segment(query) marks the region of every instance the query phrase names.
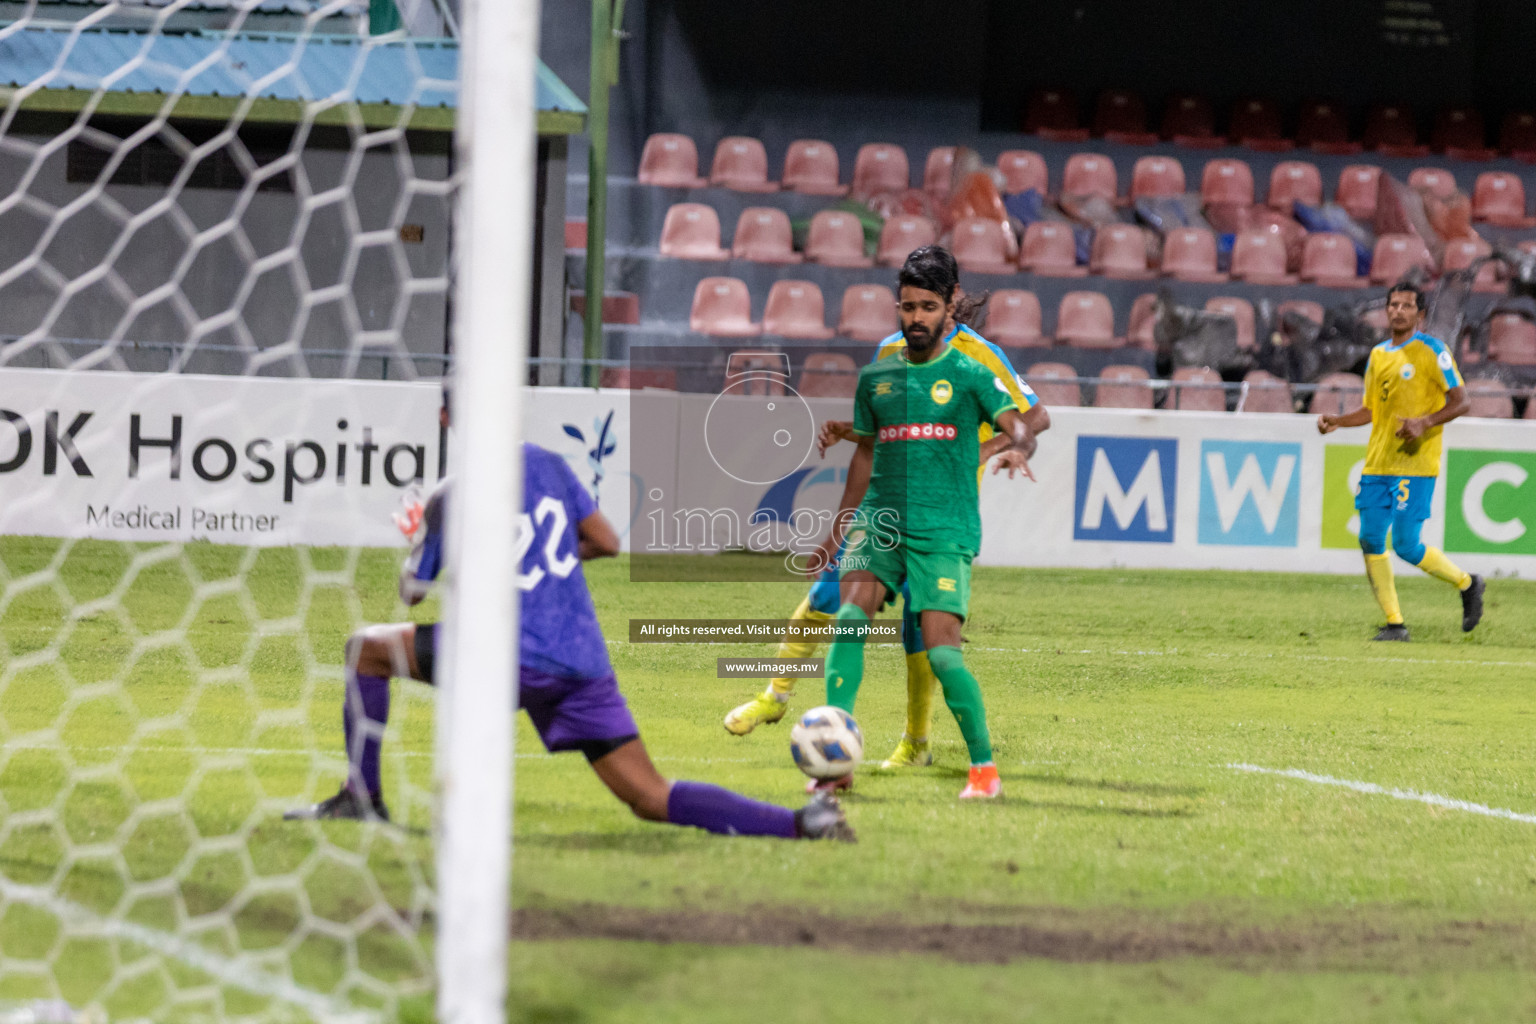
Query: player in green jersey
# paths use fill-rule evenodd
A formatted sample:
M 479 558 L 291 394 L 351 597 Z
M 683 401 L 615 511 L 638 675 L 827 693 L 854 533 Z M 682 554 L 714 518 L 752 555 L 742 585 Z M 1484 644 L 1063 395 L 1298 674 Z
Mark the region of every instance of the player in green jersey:
M 864 636 L 858 628 L 908 584 L 933 670 L 969 749 L 971 768 L 961 799 L 996 797 L 1002 788 L 991 750 L 980 686 L 963 662 L 960 628 L 968 613 L 970 566 L 980 544 L 978 425 L 988 422 L 1012 440 L 995 458 L 992 471 L 1029 472 L 1027 460 L 1035 449 L 1035 436 L 1007 389 L 997 387 L 995 374 L 948 343 L 957 330 L 953 319 L 958 267 L 948 251 L 933 245 L 912 252 L 899 274 L 899 311 L 907 347 L 902 355 L 864 367 L 857 383 L 853 432 L 859 441 L 833 531 L 811 558 L 810 572 L 830 565 L 846 535 L 849 543 L 840 560 L 841 606 L 836 620 L 847 629 L 832 643 L 826 664 L 828 703 L 852 711 L 862 677 Z M 836 436 L 836 424 L 829 423 L 822 434 L 823 446 Z

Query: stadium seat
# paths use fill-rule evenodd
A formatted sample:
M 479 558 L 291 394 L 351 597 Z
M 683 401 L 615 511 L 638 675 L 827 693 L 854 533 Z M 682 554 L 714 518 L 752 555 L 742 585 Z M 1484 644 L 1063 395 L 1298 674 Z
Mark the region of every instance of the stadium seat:
M 1170 230 L 1164 238 L 1161 268 L 1163 274 L 1179 280 L 1195 282 L 1219 282 L 1227 280 L 1227 275 L 1218 270 L 1217 240 L 1210 230 L 1197 227 L 1184 227 Z
M 698 173 L 698 154 L 694 141 L 686 135 L 659 132 L 648 137 L 643 150 L 638 175 L 639 183 L 665 187 L 698 188 L 708 183 Z
M 1200 191 L 1203 202 L 1236 204 L 1249 206 L 1254 203 L 1255 187 L 1251 169 L 1245 161 L 1233 159 L 1214 159 L 1207 162 L 1202 173 Z
M 809 227 L 804 257 L 809 261 L 828 266 L 867 268 L 873 266 L 873 260 L 864 254 L 864 229 L 861 220 L 851 213 L 839 210 L 822 210 L 813 216 Z
M 1005 180 L 1004 193 L 1009 194 L 1021 193 L 1032 189 L 1037 191 L 1043 196 L 1048 193 L 1048 170 L 1042 155 L 1028 150 L 1008 150 L 999 154 L 997 165 Z
M 1364 287 L 1367 282 L 1358 276 L 1357 252 L 1350 237 L 1338 233 L 1318 232 L 1307 235 L 1303 245 L 1300 275 L 1302 280 L 1329 287 L 1344 288 Z
M 882 191 L 905 191 L 910 185 L 910 170 L 906 153 L 900 146 L 880 143 L 862 145 L 857 154 L 852 183 L 852 192 L 855 197 L 867 197 Z
M 1186 192 L 1186 180 L 1182 165 L 1175 159 L 1155 155 L 1138 158 L 1133 168 L 1130 190 L 1130 198 L 1179 196 Z
M 1081 127 L 1075 95 L 1067 91 L 1053 88 L 1042 88 L 1034 91 L 1028 99 L 1023 120 L 1023 132 L 1030 134 L 1036 134 L 1055 141 L 1076 142 L 1086 141 L 1089 136 L 1088 130 Z
M 1501 125 L 1499 148 L 1503 152 L 1516 158 L 1536 163 L 1536 114 L 1529 111 L 1511 111 L 1505 115 Z
M 819 286 L 813 282 L 797 280 L 778 280 L 771 286 L 765 305 L 762 326 L 763 333 L 790 338 L 824 340 L 832 338 L 835 332 L 825 324 L 824 298 Z
M 1226 138 L 1216 135 L 1214 111 L 1209 101 L 1200 95 L 1171 95 L 1165 107 L 1162 123 L 1162 138 L 1181 146 L 1195 148 L 1216 148 L 1226 144 Z
M 743 136 L 731 136 L 722 139 L 716 148 L 710 171 L 710 184 L 748 193 L 766 193 L 779 191 L 779 184 L 767 181 L 767 156 L 762 142 L 755 138 Z
M 1069 157 L 1064 169 L 1061 188 L 1062 195 L 1088 195 L 1101 197 L 1111 202 L 1115 201 L 1118 195 L 1118 178 L 1114 164 L 1109 158 L 1100 154 L 1078 153 Z
M 1453 173 L 1444 169 L 1429 167 L 1419 167 L 1410 172 L 1407 183 L 1411 188 L 1442 198 L 1447 198 L 1455 194 L 1458 187 Z
M 1309 300 L 1288 300 L 1279 304 L 1275 309 L 1275 321 L 1278 326 L 1281 317 L 1290 312 L 1294 312 L 1310 320 L 1319 326 L 1324 322 L 1325 314 L 1324 308 L 1320 303 Z
M 841 303 L 837 334 L 858 341 L 869 342 L 880 341 L 899 329 L 899 319 L 896 309 L 896 297 L 888 286 L 876 284 L 862 284 L 848 287 L 845 291 Z
M 1298 119 L 1296 139 L 1298 144 L 1322 153 L 1344 155 L 1359 153 L 1362 149 L 1361 144 L 1350 140 L 1347 119 L 1344 108 L 1338 103 L 1326 100 L 1316 100 L 1303 104 Z
M 1151 279 L 1158 273 L 1148 267 L 1147 239 L 1142 227 L 1125 224 L 1108 224 L 1095 231 L 1091 251 L 1090 272 L 1116 279 L 1128 280 Z
M 1241 297 L 1219 296 L 1208 299 L 1203 308 L 1208 312 L 1229 316 L 1234 320 L 1236 331 L 1236 343 L 1239 351 L 1251 351 L 1257 348 L 1256 314 L 1252 302 Z
M 764 263 L 789 264 L 802 262 L 803 257 L 793 250 L 792 230 L 787 214 L 781 209 L 770 207 L 747 207 L 739 214 L 732 246 L 732 258 Z
M 807 355 L 797 388 L 800 395 L 807 398 L 850 398 L 854 396 L 858 378 L 859 368 L 851 356 L 842 353 L 818 352 Z
M 665 217 L 659 248 L 661 255 L 674 258 L 700 260 L 726 260 L 731 254 L 721 246 L 721 228 L 717 212 L 709 205 L 694 203 L 679 203 L 670 207 Z
M 1345 167 L 1341 172 L 1335 194 L 1335 200 L 1352 218 L 1368 220 L 1374 217 L 1378 199 L 1379 180 L 1382 170 L 1379 166 L 1355 164 Z
M 1496 154 L 1494 150 L 1487 146 L 1485 125 L 1481 112 L 1472 107 L 1454 107 L 1442 111 L 1437 117 L 1431 136 L 1431 148 L 1454 160 L 1477 161 L 1491 160 Z
M 1521 179 L 1516 175 L 1505 172 L 1489 172 L 1480 173 L 1475 182 L 1472 200 L 1472 219 L 1510 227 L 1527 226 L 1525 190 Z
M 1018 269 L 1008 260 L 1008 239 L 1003 226 L 999 221 L 980 217 L 968 217 L 955 224 L 952 236 L 951 251 L 962 269 L 970 273 L 999 274 L 1014 274 Z
M 877 251 L 877 261 L 883 266 L 900 267 L 912 251 L 923 246 L 935 243 L 938 238 L 938 230 L 932 221 L 925 217 L 917 215 L 898 215 L 888 219 L 883 226 Z
M 1158 311 L 1157 306 L 1158 296 L 1154 293 L 1143 293 L 1133 301 L 1128 317 L 1126 341 L 1128 345 L 1150 351 L 1155 351 L 1157 347 L 1155 332 Z
M 1309 413 L 1339 415 L 1360 407 L 1364 391 L 1363 378 L 1356 374 L 1340 372 L 1326 374 L 1319 379 L 1309 404 Z
M 1295 412 L 1293 395 L 1290 383 L 1264 370 L 1252 370 L 1245 375 L 1243 382 L 1246 387 L 1240 394 L 1239 405 L 1235 411 L 1249 413 L 1291 413 Z
M 1280 109 L 1271 101 L 1259 97 L 1238 101 L 1232 110 L 1228 133 L 1235 143 L 1252 149 L 1269 152 L 1282 152 L 1294 148 L 1294 144 L 1284 133 Z
M 605 388 L 640 390 L 642 389 L 677 390 L 677 371 L 672 368 L 650 367 L 611 366 L 600 369 L 599 386 Z
M 733 378 L 748 377 L 736 386 L 736 393 L 748 395 L 782 396 L 786 394 L 787 379 L 786 375 L 787 365 L 786 358 L 782 353 L 771 351 L 738 351 L 730 354 L 726 364 L 725 377 L 728 382 Z
M 1042 313 L 1038 297 L 1032 292 L 1019 289 L 1000 289 L 992 293 L 987 308 L 985 335 L 988 339 L 1000 345 L 1018 347 L 1030 347 L 1048 344 L 1042 333 Z
M 1055 338 L 1058 343 L 1083 348 L 1107 348 L 1120 347 L 1114 335 L 1113 309 L 1107 297 L 1097 292 L 1075 290 L 1064 295 L 1059 304 Z
M 1390 328 L 1388 318 L 1384 307 L 1377 307 L 1367 310 L 1359 316 L 1359 321 L 1373 332 L 1378 340 L 1383 340 L 1390 335 Z
M 1171 378 L 1173 384 L 1167 406 L 1177 410 L 1226 412 L 1226 400 L 1221 375 L 1212 368 L 1187 366 L 1175 369 Z
M 1467 378 L 1466 385 L 1470 408 L 1467 414 L 1474 417 L 1507 419 L 1514 417 L 1513 392 L 1507 385 L 1495 378 Z
M 1101 92 L 1097 99 L 1093 123 L 1093 133 L 1112 142 L 1129 145 L 1144 146 L 1154 144 L 1157 140 L 1156 134 L 1148 131 L 1145 104 L 1140 96 L 1130 91 L 1112 89 Z
M 1379 235 L 1373 251 L 1370 282 L 1380 285 L 1389 285 L 1402 279 L 1409 270 L 1417 265 L 1433 272 L 1434 262 L 1423 242 L 1417 235 L 1402 233 Z
M 1418 143 L 1418 131 L 1412 111 L 1398 104 L 1377 104 L 1371 108 L 1367 114 L 1362 140 L 1366 148 L 1389 156 L 1420 157 L 1428 154 L 1429 148 Z
M 1096 408 L 1144 409 L 1149 410 L 1154 406 L 1153 393 L 1148 372 L 1138 365 L 1107 365 L 1100 371 L 1093 404 Z
M 696 287 L 690 314 L 690 330 L 707 335 L 727 337 L 755 337 L 761 334 L 761 324 L 751 321 L 751 300 L 746 284 L 739 279 L 728 277 L 710 277 L 700 280 Z
M 1025 270 L 1038 275 L 1050 277 L 1080 277 L 1088 275 L 1088 268 L 1076 264 L 1076 244 L 1072 228 L 1069 224 L 1057 221 L 1037 221 L 1027 226 L 1022 240 L 1020 263 Z
M 1468 268 L 1491 252 L 1488 243 L 1476 238 L 1459 238 L 1446 241 L 1441 261 L 1441 270 L 1446 273 Z M 1474 292 L 1491 294 L 1504 292 L 1507 288 L 1501 277 L 1501 264 L 1496 260 L 1488 260 L 1479 267 L 1472 286 Z
M 1285 161 L 1275 165 L 1271 172 L 1266 203 L 1270 208 L 1289 214 L 1293 211 L 1295 201 L 1309 206 L 1316 207 L 1321 205 L 1323 191 L 1321 175 L 1315 165 L 1302 161 Z
M 1489 345 L 1488 354 L 1490 360 L 1511 365 L 1536 365 L 1536 324 L 1515 313 L 1501 313 L 1492 317 L 1489 324 Z
M 1025 374 L 1025 379 L 1047 407 L 1076 407 L 1082 404 L 1081 385 L 1074 379 L 1078 374 L 1070 364 L 1056 362 L 1039 362 L 1030 366 Z
M 929 152 L 925 162 L 922 190 L 940 199 L 947 198 L 952 187 L 953 167 L 956 150 L 953 146 L 933 147 Z
M 848 186 L 839 184 L 839 160 L 837 150 L 825 141 L 800 139 L 791 142 L 786 154 L 782 179 L 783 187 L 803 194 L 833 196 L 844 196 L 849 190 Z
M 1297 279 L 1286 271 L 1287 257 L 1285 243 L 1280 234 L 1267 228 L 1257 228 L 1239 232 L 1234 242 L 1230 265 L 1231 277 L 1254 284 L 1294 284 Z

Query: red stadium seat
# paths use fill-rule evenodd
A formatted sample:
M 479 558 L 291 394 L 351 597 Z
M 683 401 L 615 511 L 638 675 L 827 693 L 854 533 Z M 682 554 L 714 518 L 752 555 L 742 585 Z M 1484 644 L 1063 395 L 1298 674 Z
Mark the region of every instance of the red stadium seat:
M 1069 157 L 1064 169 L 1061 189 L 1062 195 L 1084 195 L 1099 196 L 1112 202 L 1118 197 L 1118 176 L 1113 162 L 1106 156 L 1090 153 L 1078 153 Z
M 767 180 L 767 156 L 762 142 L 755 138 L 740 136 L 722 138 L 716 148 L 710 174 L 710 183 L 737 191 L 753 193 L 777 192 L 780 186 Z
M 1356 165 L 1346 166 L 1340 175 L 1334 200 L 1353 218 L 1367 220 L 1374 217 L 1378 199 L 1379 180 L 1382 170 L 1377 165 Z
M 813 215 L 809 228 L 804 258 L 810 261 L 829 266 L 866 268 L 873 266 L 873 260 L 864 252 L 864 230 L 862 222 L 851 213 L 839 210 L 823 210 Z
M 1087 268 L 1076 264 L 1076 244 L 1072 228 L 1068 223 L 1054 221 L 1037 221 L 1026 228 L 1022 241 L 1020 263 L 1025 270 L 1038 275 L 1050 277 L 1080 277 L 1088 275 Z
M 1130 365 L 1110 365 L 1103 368 L 1099 374 L 1100 382 L 1095 389 L 1094 408 L 1153 409 L 1154 402 L 1149 373 L 1141 367 Z
M 752 321 L 750 312 L 751 300 L 746 284 L 739 279 L 727 277 L 708 277 L 700 281 L 696 287 L 690 314 L 690 330 L 703 334 L 728 337 L 755 337 L 761 333 L 761 324 Z
M 1144 197 L 1162 197 L 1182 195 L 1186 190 L 1186 180 L 1182 165 L 1176 159 L 1160 156 L 1145 156 L 1138 159 L 1133 168 L 1129 197 L 1133 200 Z
M 721 227 L 716 211 L 708 205 L 695 203 L 679 203 L 670 207 L 666 215 L 659 245 L 661 255 L 674 258 L 701 260 L 723 260 L 730 258 L 730 253 L 721 246 Z
M 1505 172 L 1485 172 L 1477 176 L 1472 197 L 1472 213 L 1474 219 L 1484 221 L 1503 226 L 1527 226 L 1526 199 L 1523 183 L 1518 176 Z
M 838 335 L 858 341 L 870 342 L 882 340 L 899 329 L 899 319 L 896 309 L 896 297 L 888 286 L 876 284 L 862 284 L 848 287 L 843 294 L 837 330 Z
M 1017 289 L 1000 289 L 992 293 L 987 308 L 985 334 L 988 339 L 1000 345 L 1018 347 L 1030 347 L 1048 344 L 1042 333 L 1042 312 L 1038 298 L 1033 292 Z
M 1327 100 L 1315 100 L 1303 104 L 1298 120 L 1296 139 L 1298 144 L 1322 153 L 1345 155 L 1359 153 L 1362 148 L 1360 144 L 1350 140 L 1347 119 L 1343 105 Z
M 1134 300 L 1129 313 L 1126 340 L 1128 345 L 1150 351 L 1155 351 L 1157 347 L 1155 332 L 1158 315 L 1158 296 L 1154 293 L 1144 293 Z
M 1536 324 L 1514 313 L 1502 313 L 1490 318 L 1489 360 L 1512 365 L 1536 365 Z
M 1030 366 L 1025 374 L 1027 381 L 1046 406 L 1067 407 L 1076 407 L 1082 404 L 1081 385 L 1074 379 L 1078 374 L 1070 364 L 1057 362 L 1039 362 Z
M 1293 142 L 1284 135 L 1280 108 L 1270 100 L 1251 98 L 1239 102 L 1233 107 L 1228 133 L 1237 144 L 1261 151 L 1274 152 L 1288 151 L 1294 147 Z
M 1325 314 L 1324 308 L 1320 303 L 1309 300 L 1288 300 L 1279 304 L 1275 310 L 1275 323 L 1279 323 L 1281 318 L 1288 312 L 1294 312 L 1321 326 L 1324 320 Z
M 1340 372 L 1326 374 L 1317 381 L 1317 387 L 1309 403 L 1309 413 L 1339 415 L 1359 407 L 1363 398 L 1364 388 L 1363 378 L 1356 374 Z
M 1470 402 L 1470 408 L 1467 415 L 1483 418 L 1512 418 L 1514 414 L 1513 399 L 1514 393 L 1506 384 L 1495 378 L 1470 378 L 1466 381 L 1467 395 Z
M 1207 162 L 1202 173 L 1200 193 L 1204 203 L 1225 203 L 1249 206 L 1254 203 L 1255 188 L 1252 170 L 1245 161 L 1233 159 L 1214 159 Z
M 1011 274 L 1018 269 L 1008 259 L 1008 239 L 1002 224 L 995 220 L 971 216 L 956 223 L 953 230 L 951 251 L 962 269 L 970 273 Z
M 843 353 L 820 352 L 809 354 L 806 358 L 797 389 L 801 396 L 809 398 L 852 398 L 855 393 L 859 369 L 853 358 Z
M 728 384 L 732 378 L 743 377 L 747 379 L 736 384 L 735 393 L 749 395 L 784 396 L 786 392 L 788 365 L 787 357 L 783 353 L 772 351 L 737 351 L 731 353 L 727 360 L 725 374 Z
M 882 191 L 904 191 L 910 186 L 910 170 L 905 150 L 895 145 L 879 143 L 861 145 L 856 158 L 851 192 L 857 197 L 866 197 Z
M 732 257 L 756 262 L 788 264 L 802 262 L 802 255 L 793 251 L 792 230 L 787 214 L 781 209 L 770 207 L 747 207 L 739 216 L 733 238 Z
M 1087 129 L 1081 127 L 1075 95 L 1067 91 L 1049 88 L 1035 90 L 1028 99 L 1023 121 L 1023 132 L 1058 141 L 1073 142 L 1085 141 L 1089 135 Z
M 925 164 L 922 187 L 924 191 L 941 198 L 948 197 L 952 186 L 953 167 L 956 150 L 953 146 L 933 147 L 928 154 Z
M 1231 277 L 1255 284 L 1291 284 L 1297 279 L 1286 271 L 1287 257 L 1285 243 L 1280 234 L 1267 228 L 1256 228 L 1237 233 L 1230 264 Z
M 1389 285 L 1400 280 L 1414 267 L 1422 267 L 1433 272 L 1434 262 L 1423 242 L 1417 235 L 1404 233 L 1379 235 L 1373 251 L 1370 282 L 1380 285 Z
M 1442 198 L 1447 198 L 1455 194 L 1458 187 L 1453 173 L 1447 170 L 1429 167 L 1419 167 L 1410 172 L 1407 183 L 1412 188 Z
M 1270 208 L 1290 214 L 1296 201 L 1313 208 L 1322 205 L 1323 186 L 1321 176 L 1316 166 L 1305 161 L 1286 161 L 1276 164 L 1271 172 L 1266 203 Z
M 1140 95 L 1124 90 L 1106 90 L 1098 95 L 1093 123 L 1093 133 L 1113 142 L 1140 146 L 1151 145 L 1157 141 L 1157 136 L 1148 130 L 1145 105 Z
M 1236 343 L 1239 351 L 1249 351 L 1257 348 L 1256 314 L 1251 301 L 1238 297 L 1214 297 L 1206 301 L 1204 308 L 1207 312 L 1224 315 L 1232 318 L 1236 328 Z
M 1196 226 L 1172 229 L 1165 235 L 1161 267 L 1163 274 L 1179 280 L 1198 282 L 1219 282 L 1227 280 L 1227 275 L 1218 270 L 1217 242 L 1213 232 Z
M 1177 410 L 1226 412 L 1225 392 L 1220 374 L 1210 367 L 1178 367 L 1171 376 L 1173 386 L 1170 393 L 1168 407 Z
M 1441 262 L 1441 270 L 1446 273 L 1466 269 L 1490 253 L 1490 245 L 1478 238 L 1459 238 L 1446 240 Z M 1505 292 L 1507 288 L 1501 273 L 1501 263 L 1496 260 L 1489 260 L 1481 264 L 1474 278 L 1472 288 L 1474 292 L 1492 294 Z
M 1107 297 L 1097 292 L 1085 291 L 1073 291 L 1063 296 L 1059 305 L 1055 337 L 1058 343 L 1084 348 L 1107 348 L 1120 347 L 1114 335 L 1113 309 Z
M 1236 411 L 1248 413 L 1294 413 L 1294 399 L 1290 383 L 1264 370 L 1254 370 L 1247 373 L 1243 380 L 1245 388 L 1241 393 Z
M 1443 111 L 1437 116 L 1431 137 L 1431 148 L 1437 152 L 1441 152 L 1451 159 L 1473 161 L 1484 161 L 1492 159 L 1496 155 L 1495 151 L 1487 146 L 1485 124 L 1481 113 L 1474 107 L 1455 107 Z
M 658 186 L 691 188 L 702 187 L 708 183 L 698 173 L 698 154 L 694 141 L 686 135 L 667 133 L 657 133 L 648 137 L 643 150 L 638 175 L 639 183 Z
M 782 179 L 783 187 L 805 194 L 833 196 L 844 196 L 849 190 L 848 186 L 839 184 L 839 160 L 837 150 L 826 141 L 801 139 L 792 142 L 786 154 Z
M 1427 155 L 1429 148 L 1418 143 L 1417 139 L 1418 131 L 1412 111 L 1399 104 L 1379 104 L 1372 107 L 1367 116 L 1362 140 L 1366 148 L 1391 156 L 1418 157 Z
M 1147 239 L 1142 229 L 1134 225 L 1110 224 L 1100 228 L 1094 233 L 1090 262 L 1090 272 L 1112 278 L 1128 280 L 1147 279 L 1157 276 L 1156 271 L 1148 267 Z
M 672 368 L 649 367 L 611 366 L 602 368 L 600 372 L 599 386 L 603 388 L 629 389 L 633 390 L 652 389 L 677 391 L 676 370 Z
M 1321 232 L 1308 235 L 1303 245 L 1300 276 L 1302 280 L 1329 287 L 1353 288 L 1365 286 L 1366 281 L 1358 276 L 1357 253 L 1352 240 L 1343 234 Z
M 1209 101 L 1202 96 L 1192 95 L 1176 95 L 1169 98 L 1165 107 L 1162 125 L 1162 137 L 1177 145 L 1196 148 L 1215 148 L 1226 144 L 1226 138 L 1216 135 L 1214 111 Z
M 1048 193 L 1048 169 L 1042 156 L 1036 152 L 1025 150 L 1007 150 L 999 155 L 997 165 L 1005 180 L 1004 192 L 1008 194 L 1020 193 L 1033 189 L 1044 195 Z
M 1501 127 L 1499 148 L 1503 152 L 1522 160 L 1536 161 L 1536 114 L 1529 111 L 1511 111 L 1505 115 Z
M 781 280 L 773 284 L 766 300 L 762 328 L 764 333 L 792 338 L 823 340 L 832 338 L 835 332 L 825 325 L 824 298 L 818 285 L 811 281 Z
M 883 226 L 877 251 L 877 260 L 883 266 L 900 267 L 912 251 L 923 246 L 934 244 L 938 238 L 938 229 L 928 218 L 916 215 L 898 215 L 888 219 Z

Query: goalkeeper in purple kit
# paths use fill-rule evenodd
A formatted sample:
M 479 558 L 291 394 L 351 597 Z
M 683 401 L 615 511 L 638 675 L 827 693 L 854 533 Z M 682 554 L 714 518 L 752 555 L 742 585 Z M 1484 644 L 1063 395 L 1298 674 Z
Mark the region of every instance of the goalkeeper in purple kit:
M 524 511 L 518 523 L 522 554 L 518 582 L 521 600 L 518 705 L 527 711 L 546 748 L 552 752 L 576 750 L 584 754 L 603 783 L 640 818 L 696 827 L 722 834 L 853 840 L 853 833 L 835 799 L 821 794 L 799 811 L 755 801 L 714 785 L 664 779 L 651 761 L 614 676 L 580 561 L 619 553 L 616 532 L 562 458 L 535 445 L 524 444 Z M 349 764 L 349 777 L 335 796 L 284 815 L 290 819 L 389 819 L 380 780 L 380 749 L 389 710 L 389 678 L 399 675 L 433 683 L 438 625 L 399 624 L 371 626 L 353 635 L 347 642 L 347 681 L 343 720 Z M 401 597 L 411 605 L 421 601 L 442 568 L 446 488 L 441 484 L 426 504 L 419 538 L 401 574 Z

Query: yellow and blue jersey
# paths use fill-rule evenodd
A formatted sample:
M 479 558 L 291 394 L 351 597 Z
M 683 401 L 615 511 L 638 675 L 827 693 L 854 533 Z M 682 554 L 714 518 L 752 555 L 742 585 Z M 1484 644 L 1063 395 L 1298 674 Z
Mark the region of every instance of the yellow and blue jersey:
M 1430 427 L 1413 443 L 1394 436 L 1403 419 L 1426 416 L 1444 406 L 1446 392 L 1465 383 L 1449 349 L 1437 338 L 1418 332 L 1400 346 L 1390 338 L 1372 349 L 1364 378 L 1365 388 L 1363 404 L 1372 413 L 1372 426 L 1363 474 L 1389 476 L 1438 476 L 1442 444 L 1442 426 Z

